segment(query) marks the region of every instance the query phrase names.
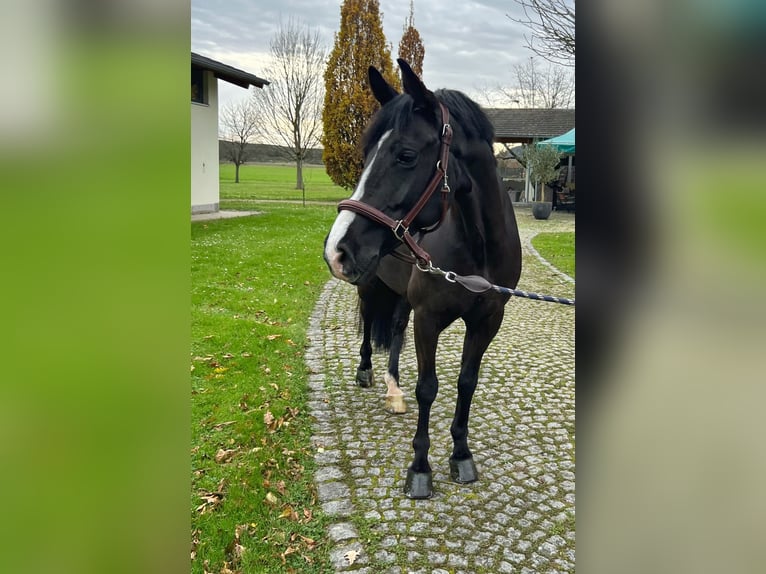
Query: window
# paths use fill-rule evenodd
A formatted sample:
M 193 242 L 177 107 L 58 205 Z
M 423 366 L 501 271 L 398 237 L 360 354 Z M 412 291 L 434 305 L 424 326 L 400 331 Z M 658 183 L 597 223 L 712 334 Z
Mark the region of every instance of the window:
M 205 81 L 205 70 L 193 66 L 191 69 L 191 101 L 202 104 L 207 104 L 207 95 Z

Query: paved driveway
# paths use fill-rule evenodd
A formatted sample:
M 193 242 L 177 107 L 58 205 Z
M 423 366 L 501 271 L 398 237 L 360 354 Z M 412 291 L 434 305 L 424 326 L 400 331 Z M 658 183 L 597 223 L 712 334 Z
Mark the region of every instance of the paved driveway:
M 456 401 L 456 386 L 464 329 L 460 321 L 441 335 L 437 359 L 440 390 L 432 409 L 430 462 L 434 472 L 434 497 L 428 500 L 410 500 L 401 492 L 412 453 L 411 443 L 416 426 L 417 408 L 414 392 L 417 370 L 411 326 L 401 362 L 401 386 L 407 396 L 409 411 L 403 415 L 389 415 L 383 408 L 385 389 L 382 379 L 387 359 L 383 354 L 372 356 L 378 382 L 372 389 L 361 389 L 354 383 L 360 340 L 357 335 L 356 288 L 333 279 L 327 283 L 312 317 L 307 363 L 312 371 L 310 408 L 315 419 L 314 443 L 318 467 L 316 482 L 323 509 L 335 519 L 328 532 L 333 543 L 331 558 L 335 572 L 436 573 L 575 572 L 575 458 L 574 309 L 564 305 L 511 298 L 501 330 L 485 354 L 470 418 L 469 441 L 479 473 L 479 482 L 461 486 L 449 480 L 448 459 L 452 445 L 449 429 Z M 549 221 L 537 222 L 527 210 L 517 213 L 525 250 L 520 289 L 573 298 L 575 285 L 539 260 L 527 240 L 539 231 L 574 230 L 574 215 L 554 213 Z

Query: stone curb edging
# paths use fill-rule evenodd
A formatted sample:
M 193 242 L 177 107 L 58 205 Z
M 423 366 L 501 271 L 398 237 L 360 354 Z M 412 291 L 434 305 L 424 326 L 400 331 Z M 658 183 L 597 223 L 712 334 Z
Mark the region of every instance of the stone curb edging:
M 524 248 L 528 249 L 530 253 L 534 255 L 540 262 L 555 273 L 559 277 L 572 284 L 576 284 L 575 279 L 564 273 L 554 266 L 540 255 L 538 251 L 532 246 L 532 239 L 541 232 L 537 231 L 524 239 Z

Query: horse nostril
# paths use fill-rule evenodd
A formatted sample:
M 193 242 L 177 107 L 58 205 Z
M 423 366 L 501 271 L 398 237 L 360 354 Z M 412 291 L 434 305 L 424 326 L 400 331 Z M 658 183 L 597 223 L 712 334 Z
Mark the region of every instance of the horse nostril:
M 353 263 L 353 258 L 347 246 L 339 242 L 328 254 L 328 263 L 334 275 L 339 278 L 345 278 L 344 268 L 349 269 Z
M 348 248 L 348 246 L 340 242 L 336 247 L 336 254 L 335 258 L 338 263 L 342 265 L 349 264 L 353 262 L 353 258 Z

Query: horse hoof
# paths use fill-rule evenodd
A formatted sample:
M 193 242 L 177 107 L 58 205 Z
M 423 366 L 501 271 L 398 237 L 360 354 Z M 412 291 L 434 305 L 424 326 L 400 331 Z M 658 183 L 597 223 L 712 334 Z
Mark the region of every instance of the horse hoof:
M 431 497 L 433 493 L 432 476 L 432 472 L 415 472 L 410 468 L 408 471 L 404 488 L 404 494 L 411 499 L 426 499 Z
M 449 462 L 451 479 L 456 482 L 461 484 L 474 482 L 478 480 L 478 472 L 472 457 L 461 460 L 456 460 L 450 457 Z
M 374 382 L 373 372 L 371 368 L 369 369 L 365 369 L 357 368 L 356 380 L 359 386 L 363 388 L 369 388 L 373 386 Z
M 401 414 L 407 412 L 407 408 L 406 404 L 404 400 L 404 395 L 387 395 L 385 398 L 385 407 L 387 411 L 393 414 Z

